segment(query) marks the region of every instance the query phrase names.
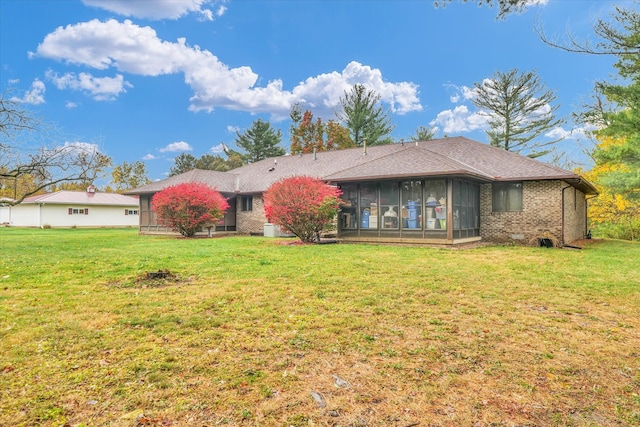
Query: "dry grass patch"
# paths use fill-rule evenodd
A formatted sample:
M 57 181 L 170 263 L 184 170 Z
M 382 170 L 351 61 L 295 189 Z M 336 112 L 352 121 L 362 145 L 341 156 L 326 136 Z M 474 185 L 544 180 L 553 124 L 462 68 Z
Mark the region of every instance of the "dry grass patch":
M 139 237 L 131 230 L 4 230 L 0 230 L 0 278 L 0 421 L 0 425 L 92 425 L 403 426 L 509 426 L 513 425 L 606 426 L 640 424 L 640 294 L 638 290 L 640 245 L 607 241 L 575 251 L 537 248 L 483 247 L 462 251 L 428 248 L 352 245 L 289 246 L 264 238 L 178 239 Z M 141 286 L 136 278 L 159 269 L 169 269 L 179 280 L 160 286 Z

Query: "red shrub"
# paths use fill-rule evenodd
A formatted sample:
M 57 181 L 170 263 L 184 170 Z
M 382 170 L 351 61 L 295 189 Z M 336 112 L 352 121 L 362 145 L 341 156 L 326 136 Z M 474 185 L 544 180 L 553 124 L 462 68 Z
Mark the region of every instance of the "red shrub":
M 202 183 L 184 183 L 169 187 L 155 194 L 152 199 L 152 210 L 156 212 L 159 224 L 166 226 L 186 237 L 191 237 L 204 226 L 213 224 L 223 216 L 229 206 L 227 200 L 217 191 Z
M 303 176 L 298 176 L 281 180 L 271 185 L 264 195 L 264 208 L 267 219 L 272 223 L 280 226 L 283 230 L 291 232 L 305 242 L 312 242 L 319 238 L 320 233 L 334 218 L 339 206 L 339 197 L 341 193 L 339 189 L 330 186 L 317 179 Z

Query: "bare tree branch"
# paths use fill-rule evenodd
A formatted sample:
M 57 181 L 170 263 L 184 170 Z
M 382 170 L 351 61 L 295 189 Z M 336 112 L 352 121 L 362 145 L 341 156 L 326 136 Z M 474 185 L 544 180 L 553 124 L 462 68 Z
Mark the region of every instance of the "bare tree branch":
M 104 173 L 105 169 L 111 165 L 111 158 L 99 152 L 94 144 L 80 143 L 66 143 L 62 145 L 33 147 L 28 144 L 23 145 L 18 142 L 25 133 L 40 133 L 45 131 L 41 121 L 21 106 L 19 102 L 8 99 L 3 93 L 0 97 L 0 190 L 4 189 L 3 193 L 10 193 L 13 200 L 2 200 L 6 204 L 18 204 L 28 197 L 54 185 L 64 182 L 77 181 L 92 182 Z M 21 188 L 19 195 L 17 191 L 19 179 L 28 179 L 30 185 L 26 188 Z

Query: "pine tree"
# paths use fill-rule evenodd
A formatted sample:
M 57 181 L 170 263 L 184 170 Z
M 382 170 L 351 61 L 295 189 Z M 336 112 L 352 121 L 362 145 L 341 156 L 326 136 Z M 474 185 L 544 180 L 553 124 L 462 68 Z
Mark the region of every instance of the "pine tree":
M 280 156 L 285 154 L 285 150 L 279 146 L 282 138 L 282 130 L 274 130 L 269 122 L 258 119 L 252 123 L 252 126 L 243 133 L 236 132 L 236 145 L 247 152 L 242 155 L 245 162 L 255 162 L 266 158 Z
M 476 94 L 472 101 L 480 110 L 480 114 L 488 116 L 490 129 L 486 131 L 490 144 L 508 151 L 516 152 L 534 158 L 547 154 L 551 151 L 550 146 L 560 141 L 559 140 L 543 141 L 538 139 L 553 128 L 562 124 L 564 120 L 555 118 L 555 113 L 560 105 L 552 105 L 556 98 L 552 91 L 547 89 L 534 72 L 527 72 L 521 73 L 515 68 L 506 73 L 496 72 L 492 78 L 479 83 L 474 83 Z
M 350 132 L 351 140 L 358 146 L 363 146 L 366 140 L 366 145 L 379 145 L 388 144 L 393 142 L 390 135 L 394 128 L 389 117 L 389 112 L 380 105 L 381 96 L 373 91 L 367 90 L 365 85 L 355 84 L 349 93 L 345 92 L 345 96 L 340 98 L 340 102 L 342 110 L 336 113 L 337 117 Z

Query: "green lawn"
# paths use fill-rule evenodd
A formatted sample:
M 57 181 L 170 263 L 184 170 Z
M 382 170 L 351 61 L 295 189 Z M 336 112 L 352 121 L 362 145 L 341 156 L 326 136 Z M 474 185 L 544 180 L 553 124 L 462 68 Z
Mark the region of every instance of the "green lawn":
M 523 247 L 483 247 L 460 249 L 346 244 L 306 246 L 281 244 L 287 240 L 244 237 L 196 239 L 138 236 L 135 230 L 27 229 L 0 228 L 0 426 L 130 426 L 235 425 L 258 426 L 607 426 L 640 425 L 640 244 L 617 241 L 594 241 L 581 251 Z M 146 272 L 169 270 L 173 276 L 166 280 L 146 281 Z

